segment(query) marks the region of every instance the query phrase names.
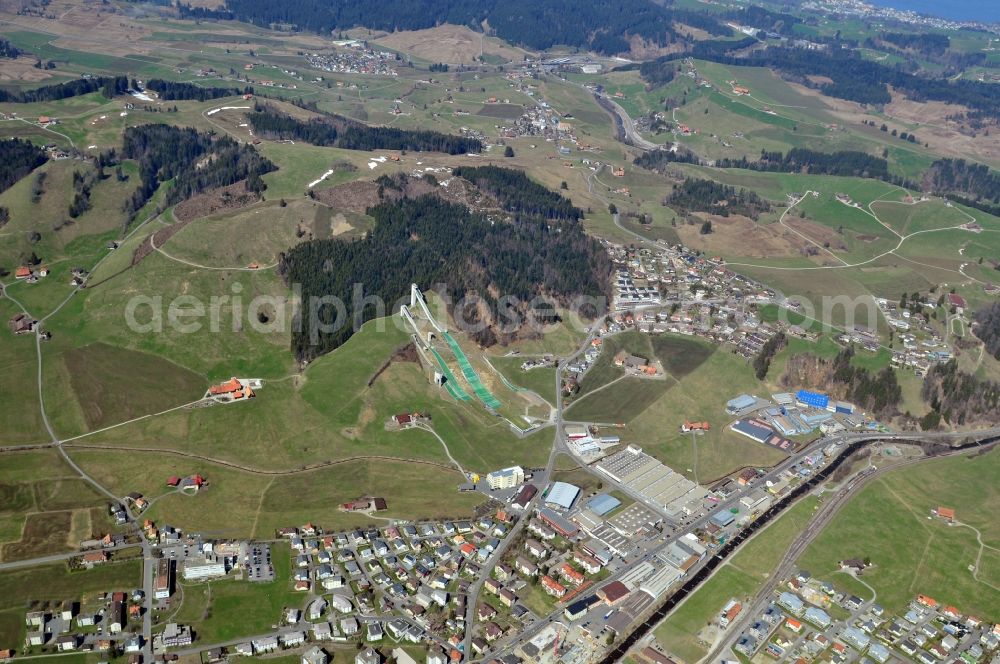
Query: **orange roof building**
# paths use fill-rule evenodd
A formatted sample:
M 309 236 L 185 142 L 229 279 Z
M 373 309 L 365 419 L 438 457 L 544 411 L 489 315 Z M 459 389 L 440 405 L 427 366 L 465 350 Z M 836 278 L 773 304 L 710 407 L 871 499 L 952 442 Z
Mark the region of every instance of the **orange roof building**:
M 233 377 L 228 381 L 210 387 L 209 390 L 210 394 L 215 395 L 231 394 L 242 390 L 242 385 L 237 378 Z
M 954 508 L 940 506 L 936 508 L 935 512 L 938 517 L 952 521 L 955 519 L 955 512 Z
M 15 271 L 15 278 L 20 279 L 25 279 L 31 276 L 32 273 L 30 268 L 26 266 L 19 266 Z
M 560 568 L 560 576 L 568 582 L 574 585 L 582 584 L 585 580 L 585 576 L 574 568 L 568 563 L 564 563 Z
M 938 605 L 938 602 L 932 598 L 928 596 L 922 594 L 917 596 L 916 601 L 920 604 L 924 606 L 935 610 Z
M 562 597 L 566 594 L 567 590 L 564 586 L 547 575 L 544 575 L 540 580 L 545 592 L 558 598 Z
M 233 400 L 247 399 L 255 397 L 255 394 L 250 386 L 245 386 L 236 378 L 234 377 L 229 380 L 219 384 L 211 386 L 209 389 L 210 396 L 227 398 Z

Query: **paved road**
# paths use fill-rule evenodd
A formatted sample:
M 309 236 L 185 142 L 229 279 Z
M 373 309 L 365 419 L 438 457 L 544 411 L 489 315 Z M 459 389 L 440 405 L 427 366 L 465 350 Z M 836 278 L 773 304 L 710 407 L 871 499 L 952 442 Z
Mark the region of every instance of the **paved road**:
M 763 477 L 754 482 L 752 486 L 743 488 L 719 504 L 712 514 L 725 510 L 738 503 L 740 498 L 775 478 L 787 469 L 798 463 L 806 456 L 834 442 L 846 444 L 865 439 L 882 440 L 888 442 L 903 440 L 945 439 L 960 440 L 974 436 L 978 438 L 1000 435 L 1000 426 L 976 432 L 919 434 L 846 433 L 819 439 L 796 454 L 789 457 L 773 468 Z M 707 524 L 711 516 L 707 514 L 665 536 L 663 541 L 621 570 L 602 581 L 602 585 L 622 577 L 639 563 L 650 560 L 681 536 Z M 561 617 L 562 607 L 526 628 L 510 641 L 502 641 L 497 649 L 490 652 L 490 658 L 498 657 L 511 651 L 532 638 L 546 626 Z M 817 534 L 836 511 L 817 524 L 811 523 L 806 532 Z M 846 501 L 854 491 L 850 491 L 842 500 Z M 792 546 L 791 559 L 797 558 Z M 817 519 L 828 513 L 817 513 Z M 689 570 L 689 574 L 696 572 L 698 568 Z M 812 537 L 800 547 L 807 546 Z M 666 595 L 657 605 L 670 596 Z M 939 455 L 931 458 L 939 458 L 946 455 Z M 900 468 L 899 463 L 892 468 Z M 772 578 L 780 578 L 776 573 Z M 608 480 L 602 475 L 601 480 Z M 744 615 L 752 615 L 747 611 Z
M 83 555 L 89 552 L 97 551 L 112 552 L 140 546 L 140 543 L 127 543 L 123 544 L 104 548 L 55 554 L 22 560 L 0 563 L 0 570 L 8 570 L 43 565 L 54 562 L 59 562 Z
M 758 592 L 750 605 L 746 607 L 737 620 L 729 625 L 726 630 L 726 638 L 719 642 L 701 662 L 712 662 L 724 655 L 728 655 L 731 648 L 742 633 L 760 614 L 773 599 L 773 594 L 778 584 L 789 577 L 794 570 L 796 561 L 806 549 L 857 492 L 884 474 L 910 465 L 961 454 L 968 454 L 968 449 L 934 456 L 927 456 L 877 468 L 868 466 L 842 485 L 831 498 L 826 499 L 814 515 L 807 526 L 796 538 L 785 552 L 774 571 Z

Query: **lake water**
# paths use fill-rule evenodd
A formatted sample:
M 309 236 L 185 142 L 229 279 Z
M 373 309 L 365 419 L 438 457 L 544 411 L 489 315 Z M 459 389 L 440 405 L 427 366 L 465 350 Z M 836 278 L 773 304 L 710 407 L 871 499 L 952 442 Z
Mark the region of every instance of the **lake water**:
M 994 22 L 1000 23 L 1000 1 L 996 0 L 868 0 L 873 4 L 884 7 L 889 7 L 901 10 L 908 10 L 952 20 Z

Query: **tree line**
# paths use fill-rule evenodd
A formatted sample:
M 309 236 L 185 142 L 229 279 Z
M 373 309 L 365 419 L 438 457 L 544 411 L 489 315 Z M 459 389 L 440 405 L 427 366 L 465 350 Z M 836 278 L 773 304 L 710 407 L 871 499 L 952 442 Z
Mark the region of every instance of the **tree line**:
M 149 79 L 146 84 L 145 88 L 155 92 L 162 100 L 190 100 L 203 101 L 254 93 L 253 87 L 247 86 L 242 88 L 230 87 L 203 87 L 191 83 L 171 81 L 159 79 Z
M 924 175 L 924 184 L 933 190 L 947 194 L 952 199 L 995 215 L 1000 215 L 1000 174 L 985 165 L 958 159 L 942 158 L 933 162 Z
M 248 191 L 260 194 L 266 187 L 260 176 L 277 169 L 275 165 L 251 146 L 239 143 L 230 137 L 198 132 L 194 128 L 159 124 L 147 124 L 125 129 L 122 154 L 125 158 L 135 160 L 139 166 L 141 183 L 123 206 L 130 223 L 163 182 L 174 180 L 166 196 L 166 204 L 174 204 L 204 190 L 230 185 L 245 180 Z
M 97 77 L 77 79 L 60 83 L 22 90 L 0 89 L 0 102 L 17 103 L 31 103 L 55 101 L 100 91 L 108 99 L 127 92 L 129 88 L 129 82 L 127 77 L 122 75 L 113 77 Z
M 909 99 L 916 101 L 932 100 L 963 105 L 974 110 L 995 114 L 1000 106 L 1000 86 L 968 80 L 949 80 L 945 78 L 911 73 L 899 66 L 891 66 L 865 59 L 853 50 L 841 48 L 839 42 L 830 45 L 820 57 L 812 50 L 787 47 L 770 47 L 740 54 L 747 44 L 718 42 L 710 49 L 704 47 L 703 41 L 688 51 L 673 53 L 659 58 L 656 62 L 664 63 L 692 56 L 729 65 L 762 67 L 776 69 L 801 84 L 818 89 L 827 95 L 860 103 L 877 105 L 891 102 L 888 85 L 906 94 Z M 813 83 L 808 76 L 821 76 L 831 79 L 832 83 Z
M 481 151 L 483 146 L 479 140 L 427 130 L 406 130 L 389 127 L 372 127 L 332 114 L 327 117 L 301 120 L 279 111 L 272 106 L 258 104 L 247 117 L 255 135 L 286 140 L 298 140 L 316 145 L 340 147 L 346 149 L 370 151 L 380 149 L 407 151 L 433 151 L 451 154 L 462 154 Z
M 699 211 L 726 217 L 732 214 L 745 216 L 756 220 L 760 213 L 769 211 L 772 206 L 755 192 L 745 189 L 740 189 L 709 180 L 688 177 L 683 183 L 676 185 L 670 195 L 664 200 L 664 204 L 682 213 Z
M 302 324 L 293 332 L 292 351 L 299 360 L 308 360 L 341 346 L 363 322 L 385 313 L 353 301 L 353 284 L 363 284 L 365 296 L 376 296 L 391 306 L 407 296 L 411 282 L 426 288 L 445 283 L 454 302 L 473 292 L 491 305 L 498 303 L 493 294 L 518 297 L 523 303 L 542 293 L 565 300 L 579 294 L 606 295 L 611 265 L 599 243 L 585 234 L 580 225 L 569 222 L 543 222 L 533 219 L 497 223 L 430 193 L 418 198 L 387 199 L 366 211 L 375 221 L 373 230 L 363 238 L 351 241 L 334 239 L 310 241 L 296 246 L 281 256 L 279 270 L 288 282 L 302 285 Z M 508 312 L 489 307 L 492 314 L 477 306 L 462 311 L 468 321 L 486 323 L 473 337 L 486 346 L 517 332 L 506 325 Z M 345 304 L 348 324 L 332 330 L 338 312 L 312 299 L 327 295 L 338 296 Z M 310 322 L 316 320 L 329 327 L 321 329 Z M 516 310 L 523 315 L 526 304 Z
M 794 148 L 786 152 L 762 150 L 759 160 L 751 161 L 745 157 L 719 159 L 715 165 L 721 168 L 739 168 L 759 171 L 818 174 L 840 176 L 852 176 L 888 180 L 890 177 L 887 159 L 870 155 L 860 151 L 838 151 L 830 153 L 803 148 Z
M 470 181 L 478 188 L 494 197 L 504 210 L 520 215 L 536 216 L 546 219 L 578 220 L 583 217 L 583 212 L 563 196 L 546 188 L 530 179 L 523 171 L 489 165 L 478 167 L 458 167 L 453 169 L 452 174 Z
M 5 39 L 0 39 L 0 57 L 14 59 L 18 58 L 21 54 L 21 51 L 7 40 Z
M 760 350 L 753 360 L 753 366 L 756 378 L 763 381 L 768 372 L 773 357 L 782 349 L 787 345 L 787 338 L 784 332 L 778 332 L 764 343 Z
M 955 359 L 945 363 L 940 363 L 932 367 L 926 375 L 922 388 L 922 396 L 932 409 L 922 423 L 923 428 L 934 428 L 940 419 L 958 426 L 980 422 L 994 423 L 1000 420 L 1000 386 L 997 382 L 981 379 L 959 370 Z
M 47 158 L 46 152 L 29 141 L 17 138 L 13 138 L 5 140 L 0 140 L 0 192 L 4 191 L 32 171 L 46 162 Z
M 699 12 L 675 8 L 648 0 L 620 0 L 614 3 L 581 3 L 569 0 L 380 0 L 374 10 L 371 2 L 363 0 L 344 0 L 334 3 L 323 0 L 228 0 L 224 8 L 213 10 L 179 4 L 181 16 L 199 19 L 236 19 L 267 27 L 278 25 L 325 34 L 358 26 L 387 31 L 425 29 L 444 23 L 467 26 L 480 32 L 485 21 L 497 37 L 539 51 L 558 45 L 584 48 L 608 55 L 630 51 L 629 38 L 635 36 L 655 45 L 664 46 L 682 40 L 674 26 L 675 21 L 700 29 L 717 36 L 728 36 L 732 31 L 714 17 Z

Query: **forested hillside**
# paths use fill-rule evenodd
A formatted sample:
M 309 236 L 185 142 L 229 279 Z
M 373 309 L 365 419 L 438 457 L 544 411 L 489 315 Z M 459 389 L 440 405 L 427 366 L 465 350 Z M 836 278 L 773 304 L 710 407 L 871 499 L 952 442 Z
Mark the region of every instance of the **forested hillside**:
M 28 141 L 16 138 L 0 141 L 0 192 L 4 191 L 47 160 L 45 151 Z
M 23 90 L 12 90 L 0 88 L 0 102 L 31 103 L 59 100 L 100 91 L 108 99 L 128 91 L 129 83 L 128 79 L 125 75 L 112 77 L 94 77 L 86 79 L 80 79 Z
M 376 2 L 353 0 L 330 2 L 323 0 L 288 0 L 280 3 L 267 0 L 228 0 L 225 10 L 210 10 L 181 5 L 182 15 L 197 18 L 233 18 L 268 27 L 276 24 L 326 34 L 359 26 L 388 31 L 425 29 L 444 23 L 464 25 L 481 32 L 484 20 L 500 38 L 534 49 L 545 49 L 558 45 L 585 47 L 604 54 L 614 54 L 629 51 L 628 37 L 634 36 L 663 47 L 680 39 L 672 23 L 676 21 L 704 30 L 713 35 L 729 35 L 732 31 L 714 18 L 702 13 L 676 9 L 648 0 L 620 0 L 614 3 L 565 0 L 467 0 L 380 0 Z
M 483 166 L 481 167 L 461 167 L 453 169 L 453 175 L 469 180 L 479 188 L 495 197 L 504 210 L 521 215 L 538 216 L 548 219 L 567 219 L 578 220 L 583 216 L 583 212 L 562 196 L 533 181 L 521 171 L 497 166 Z
M 974 316 L 975 325 L 973 329 L 976 336 L 984 342 L 987 352 L 995 358 L 1000 360 L 1000 300 L 978 310 Z
M 687 177 L 683 183 L 676 187 L 663 203 L 681 212 L 690 212 L 699 211 L 724 216 L 733 214 L 746 216 L 752 219 L 757 219 L 760 213 L 770 211 L 770 204 L 754 192 L 746 189 L 740 189 L 708 180 Z
M 151 79 L 145 84 L 146 89 L 154 91 L 162 100 L 192 100 L 203 101 L 246 94 L 253 94 L 254 90 L 249 85 L 243 88 L 227 87 L 206 87 L 184 82 L 168 81 L 160 79 Z
M 983 164 L 978 164 L 960 159 L 945 159 L 936 160 L 925 174 L 924 181 L 926 187 L 944 194 L 958 194 L 955 199 L 994 214 L 1000 214 L 1000 174 Z
M 298 140 L 321 146 L 331 146 L 355 150 L 373 150 L 380 149 L 418 151 L 435 151 L 450 154 L 462 154 L 482 151 L 482 144 L 478 139 L 461 137 L 428 130 L 405 130 L 396 128 L 367 126 L 339 116 L 319 117 L 306 120 L 300 120 L 281 112 L 269 105 L 257 105 L 252 113 L 248 113 L 248 120 L 256 135 L 268 138 Z
M 406 295 L 412 282 L 426 288 L 445 283 L 453 302 L 473 292 L 492 306 L 502 296 L 514 296 L 525 302 L 542 293 L 566 300 L 577 294 L 605 295 L 611 267 L 599 242 L 585 235 L 580 225 L 573 222 L 542 222 L 535 220 L 495 224 L 463 207 L 430 195 L 414 199 L 404 198 L 393 202 L 385 201 L 367 211 L 375 220 L 374 230 L 361 241 L 317 240 L 298 245 L 281 257 L 280 271 L 289 283 L 301 284 L 303 308 L 301 329 L 293 333 L 292 349 L 298 360 L 308 360 L 344 344 L 360 324 L 376 316 L 375 307 L 353 308 L 352 291 L 354 284 L 363 284 L 365 296 L 377 296 L 390 306 Z M 483 321 L 490 324 L 472 336 L 487 346 L 517 331 L 503 326 L 500 320 L 480 309 L 465 312 L 469 323 Z M 336 308 L 318 305 L 313 297 L 339 296 L 347 307 L 347 319 L 338 329 L 319 328 L 312 320 L 331 327 L 336 319 Z
M 179 128 L 171 125 L 147 124 L 127 128 L 124 134 L 123 154 L 125 158 L 136 160 L 140 168 L 141 183 L 124 206 L 130 220 L 143 207 L 162 182 L 174 180 L 166 198 L 168 204 L 176 203 L 206 189 L 225 186 L 246 180 L 248 190 L 259 194 L 266 187 L 259 176 L 276 169 L 275 165 L 256 151 L 252 146 L 240 144 L 228 136 L 219 137 L 199 132 L 192 128 Z
M 944 421 L 956 425 L 970 425 L 976 423 L 988 423 L 994 426 L 1000 419 L 1000 384 L 990 381 L 980 379 L 959 370 L 956 360 L 936 365 L 929 370 L 924 380 L 922 395 L 932 408 Z

